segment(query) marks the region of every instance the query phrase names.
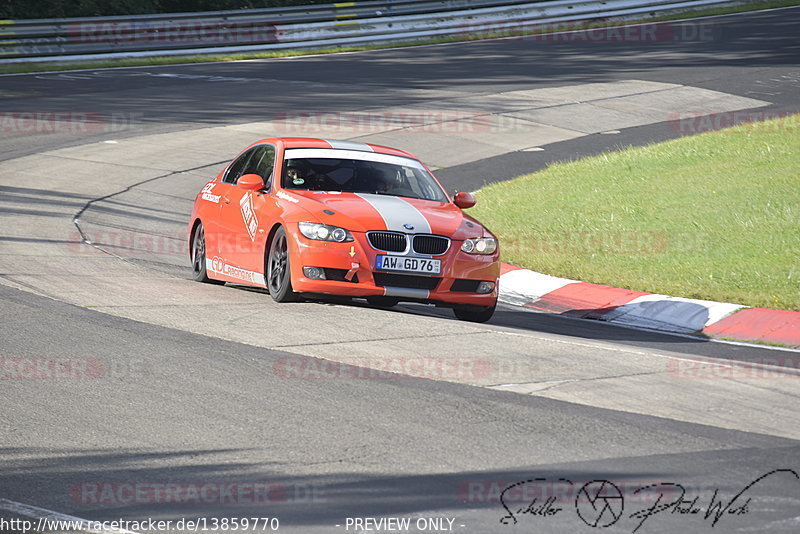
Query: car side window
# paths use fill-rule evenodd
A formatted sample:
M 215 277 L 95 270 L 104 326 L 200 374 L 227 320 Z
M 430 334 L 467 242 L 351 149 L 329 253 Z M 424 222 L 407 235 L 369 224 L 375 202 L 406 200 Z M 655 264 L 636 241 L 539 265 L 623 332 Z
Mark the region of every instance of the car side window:
M 223 183 L 236 184 L 238 178 L 242 176 L 246 165 L 256 149 L 252 149 L 247 151 L 236 159 L 229 167 L 223 179 Z
M 275 148 L 271 145 L 262 145 L 255 148 L 252 156 L 248 161 L 242 175 L 247 174 L 256 174 L 262 177 L 267 187 L 272 176 L 275 158 Z

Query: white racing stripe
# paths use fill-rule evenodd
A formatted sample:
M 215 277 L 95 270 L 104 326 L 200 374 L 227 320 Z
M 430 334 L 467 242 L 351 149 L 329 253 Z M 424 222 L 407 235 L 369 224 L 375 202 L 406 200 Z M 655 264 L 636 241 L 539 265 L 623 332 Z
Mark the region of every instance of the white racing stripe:
M 388 230 L 406 233 L 418 233 L 431 234 L 430 224 L 422 213 L 415 207 L 408 202 L 398 197 L 362 193 L 356 195 L 371 205 L 380 215 L 383 219 Z M 403 225 L 409 224 L 414 228 L 408 228 Z
M 53 530 L 53 522 L 64 522 L 85 527 L 77 529 L 69 529 L 70 532 L 79 532 L 87 534 L 140 534 L 133 531 L 116 528 L 92 528 L 99 522 L 85 519 L 26 504 L 13 501 L 6 499 L 0 499 L 0 509 L 36 520 L 34 523 L 33 528 L 39 531 L 45 531 Z

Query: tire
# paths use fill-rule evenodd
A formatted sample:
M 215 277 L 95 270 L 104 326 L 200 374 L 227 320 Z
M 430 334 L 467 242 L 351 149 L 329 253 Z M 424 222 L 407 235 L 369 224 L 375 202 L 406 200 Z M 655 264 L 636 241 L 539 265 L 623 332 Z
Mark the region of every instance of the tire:
M 398 298 L 382 296 L 370 296 L 366 298 L 366 299 L 369 304 L 374 306 L 385 307 L 389 308 L 394 306 L 398 304 L 399 300 Z
M 192 267 L 194 281 L 219 285 L 224 284 L 224 282 L 212 279 L 208 277 L 206 265 L 206 247 L 204 231 L 202 223 L 198 223 L 193 231 L 190 252 L 190 260 Z
M 496 309 L 496 305 L 489 307 L 477 307 L 473 306 L 469 307 L 454 307 L 453 312 L 458 319 L 465 321 L 481 323 L 489 321 L 492 317 Z
M 298 300 L 298 295 L 292 289 L 291 283 L 290 260 L 286 233 L 284 227 L 279 227 L 273 236 L 266 259 L 266 284 L 272 299 L 279 303 L 286 302 L 290 302 Z

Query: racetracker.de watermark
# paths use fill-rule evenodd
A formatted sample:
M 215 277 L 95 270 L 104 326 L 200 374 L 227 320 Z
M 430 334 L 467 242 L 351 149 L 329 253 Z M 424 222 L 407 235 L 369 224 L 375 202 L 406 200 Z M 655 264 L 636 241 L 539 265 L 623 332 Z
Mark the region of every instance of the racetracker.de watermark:
M 272 118 L 272 127 L 281 135 L 347 135 L 351 136 L 373 134 L 391 131 L 397 134 L 410 133 L 475 135 L 479 134 L 518 131 L 529 127 L 529 122 L 510 116 L 493 114 L 478 110 L 452 109 L 391 109 L 382 111 L 303 111 L 280 113 Z
M 81 233 L 77 231 L 72 233 L 67 243 L 68 250 L 74 254 L 91 254 L 96 253 L 96 246 L 120 256 L 139 256 L 143 254 L 188 256 L 188 231 L 172 234 L 155 234 L 143 232 L 119 230 L 96 230 L 88 229 Z M 245 246 L 252 244 L 246 236 L 238 240 L 241 242 L 238 250 L 245 250 Z
M 239 505 L 325 502 L 325 486 L 321 484 L 288 484 L 267 481 L 245 482 L 197 481 L 189 482 L 104 481 L 103 481 L 87 481 L 74 484 L 69 488 L 69 498 L 73 504 L 91 506 L 160 505 Z
M 91 111 L 43 111 L 0 111 L 0 134 L 7 135 L 29 135 L 33 134 L 42 135 L 80 135 L 125 132 L 141 129 L 142 114 L 123 112 L 107 114 Z
M 89 255 L 97 253 L 96 247 L 119 256 L 140 257 L 144 255 L 188 257 L 189 251 L 188 231 L 184 231 L 172 233 L 154 233 L 132 230 L 117 230 L 95 229 L 81 221 L 83 232 L 73 231 L 66 244 L 71 254 Z M 214 237 L 216 246 L 222 255 L 227 255 L 253 252 L 253 242 L 245 232 L 215 232 Z
M 156 20 L 152 21 L 82 22 L 70 24 L 67 29 L 67 43 L 104 43 L 150 45 L 196 44 L 201 45 L 230 44 L 271 43 L 276 41 L 275 25 L 259 21 L 248 22 L 236 21 L 229 21 L 226 25 L 196 21 L 166 20 Z
M 520 234 L 500 236 L 500 244 L 504 254 L 526 253 L 549 254 L 662 254 L 670 248 L 671 240 L 666 232 L 657 230 L 587 230 L 585 231 L 531 231 Z
M 489 358 L 477 356 L 355 356 L 331 360 L 298 355 L 278 358 L 273 364 L 273 374 L 280 379 L 291 380 L 394 380 L 423 379 L 440 380 L 459 383 L 489 383 L 493 384 L 517 381 L 520 377 L 539 374 L 543 371 L 542 364 L 503 358 Z
M 704 380 L 795 380 L 800 379 L 800 355 L 794 356 L 775 356 L 761 357 L 742 362 L 726 361 L 712 358 L 670 359 L 667 363 L 667 373 L 675 379 Z
M 139 360 L 131 359 L 105 359 L 94 357 L 46 357 L 24 356 L 2 356 L 0 360 L 0 380 L 51 381 L 89 380 L 105 379 L 138 378 L 154 374 L 150 364 Z
M 678 23 L 666 22 L 620 25 L 611 25 L 607 22 L 599 21 L 584 21 L 543 24 L 497 20 L 464 24 L 459 27 L 458 35 L 465 39 L 488 38 L 510 38 L 547 43 L 664 43 L 689 42 L 710 42 L 719 38 L 719 26 L 708 22 L 687 21 Z
M 388 357 L 370 356 L 346 358 L 340 361 L 327 360 L 304 356 L 285 356 L 277 359 L 273 365 L 273 374 L 282 379 L 319 380 L 389 380 L 419 378 L 464 382 L 486 379 L 493 373 L 492 364 L 488 359 L 479 357 Z
M 673 112 L 667 116 L 667 125 L 672 132 L 679 135 L 692 135 L 719 130 L 736 126 L 748 125 L 741 133 L 767 133 L 800 134 L 799 127 L 800 122 L 782 121 L 777 121 L 773 119 L 780 119 L 800 113 L 800 110 L 770 110 L 730 111 L 722 112 L 711 110 L 689 110 L 681 112 Z
M 0 379 L 5 380 L 88 380 L 100 378 L 106 374 L 107 370 L 105 363 L 101 359 L 90 357 L 11 357 L 5 356 L 0 358 Z

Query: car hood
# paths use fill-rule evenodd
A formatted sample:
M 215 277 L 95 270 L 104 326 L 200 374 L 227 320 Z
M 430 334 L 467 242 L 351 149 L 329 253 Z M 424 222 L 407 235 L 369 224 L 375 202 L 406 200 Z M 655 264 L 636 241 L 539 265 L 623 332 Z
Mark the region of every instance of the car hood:
M 451 203 L 364 193 L 338 193 L 307 191 L 288 191 L 287 194 L 296 198 L 300 207 L 310 212 L 320 222 L 342 227 L 355 232 L 363 232 L 377 230 L 388 230 L 412 234 L 417 233 L 442 235 L 457 239 L 462 239 L 484 235 L 484 228 L 472 218 L 464 215 L 461 209 Z

